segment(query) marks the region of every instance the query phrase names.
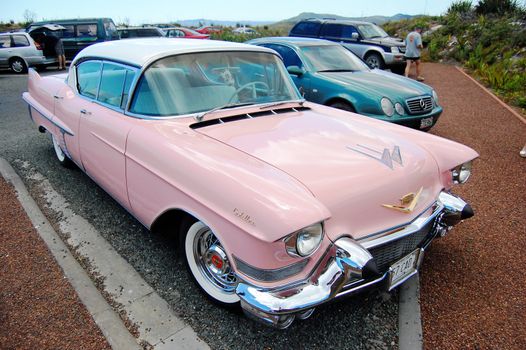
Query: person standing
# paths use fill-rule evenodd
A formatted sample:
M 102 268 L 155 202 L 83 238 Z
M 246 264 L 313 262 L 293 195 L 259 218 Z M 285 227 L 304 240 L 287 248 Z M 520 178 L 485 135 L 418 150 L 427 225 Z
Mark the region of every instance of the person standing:
M 66 69 L 66 62 L 64 48 L 62 40 L 60 37 L 57 37 L 57 40 L 55 44 L 55 50 L 59 63 L 59 70 Z
M 406 62 L 405 76 L 408 77 L 410 72 L 412 63 L 416 64 L 417 81 L 425 81 L 421 74 L 420 51 L 423 48 L 421 35 L 422 29 L 421 27 L 416 27 L 414 31 L 410 32 L 407 36 L 405 41 L 406 45 L 406 50 L 405 54 Z

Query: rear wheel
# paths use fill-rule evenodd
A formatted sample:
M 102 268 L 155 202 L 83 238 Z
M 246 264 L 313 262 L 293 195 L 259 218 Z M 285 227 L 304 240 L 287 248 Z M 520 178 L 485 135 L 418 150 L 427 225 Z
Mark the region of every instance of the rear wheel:
M 209 297 L 215 302 L 228 306 L 239 302 L 239 298 L 235 292 L 238 281 L 234 271 L 224 248 L 219 240 L 208 226 L 200 221 L 186 224 L 186 235 L 184 239 L 185 260 L 190 271 L 196 283 L 205 293 Z
M 385 65 L 385 64 L 381 55 L 373 52 L 366 55 L 365 60 L 366 64 L 371 68 L 384 69 Z
M 59 162 L 63 167 L 70 168 L 73 164 L 73 163 L 66 155 L 62 149 L 59 142 L 54 134 L 53 136 L 52 134 L 52 140 L 55 153 L 56 157 Z
M 10 68 L 14 73 L 18 74 L 22 74 L 27 73 L 27 66 L 25 62 L 22 58 L 18 57 L 13 57 L 15 58 L 11 58 L 9 62 Z

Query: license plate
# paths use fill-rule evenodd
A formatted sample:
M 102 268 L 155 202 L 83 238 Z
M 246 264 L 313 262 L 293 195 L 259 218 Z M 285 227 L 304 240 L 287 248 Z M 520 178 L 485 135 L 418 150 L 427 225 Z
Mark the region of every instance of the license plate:
M 420 124 L 420 129 L 429 127 L 433 125 L 433 117 L 427 117 L 429 118 L 425 118 L 421 119 Z
M 390 289 L 395 287 L 400 281 L 411 274 L 416 270 L 417 266 L 418 258 L 420 250 L 418 249 L 410 254 L 404 257 L 395 263 L 390 267 Z

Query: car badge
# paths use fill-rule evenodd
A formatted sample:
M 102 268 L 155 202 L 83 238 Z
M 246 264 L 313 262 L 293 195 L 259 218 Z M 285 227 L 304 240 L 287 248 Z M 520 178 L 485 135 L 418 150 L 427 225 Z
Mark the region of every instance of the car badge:
M 369 147 L 363 145 L 357 144 L 356 147 L 347 146 L 347 148 L 364 155 L 377 160 L 383 164 L 387 166 L 392 170 L 395 168 L 393 162 L 403 166 L 403 162 L 399 146 L 394 146 L 392 153 L 388 148 L 384 148 L 382 152 Z
M 424 109 L 425 109 L 426 105 L 424 99 L 420 99 L 419 103 L 421 108 Z
M 422 186 L 419 191 L 415 194 L 416 193 L 410 193 L 405 195 L 401 198 L 400 199 L 400 205 L 395 205 L 383 204 L 381 205 L 387 208 L 397 210 L 407 214 L 411 213 L 415 208 L 418 202 L 420 196 L 423 190 Z

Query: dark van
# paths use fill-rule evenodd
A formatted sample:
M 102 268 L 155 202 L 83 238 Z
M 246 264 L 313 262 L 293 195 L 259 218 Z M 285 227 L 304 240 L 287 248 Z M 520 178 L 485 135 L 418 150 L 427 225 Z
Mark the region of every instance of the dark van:
M 71 59 L 80 51 L 84 48 L 95 43 L 106 41 L 119 39 L 115 24 L 111 18 L 83 18 L 85 19 L 53 20 L 32 23 L 25 31 L 30 32 L 46 24 L 57 24 L 64 27 L 65 29 L 55 31 L 51 31 L 46 29 L 41 30 L 47 35 L 56 35 L 62 39 L 65 51 L 66 58 Z

